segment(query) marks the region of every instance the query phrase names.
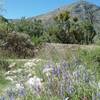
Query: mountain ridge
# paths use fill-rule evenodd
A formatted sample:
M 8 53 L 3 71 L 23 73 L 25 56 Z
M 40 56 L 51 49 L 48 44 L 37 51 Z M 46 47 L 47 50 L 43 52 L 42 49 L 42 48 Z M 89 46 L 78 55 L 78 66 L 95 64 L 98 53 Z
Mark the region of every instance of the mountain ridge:
M 52 23 L 53 21 L 54 16 L 55 16 L 61 12 L 65 11 L 69 11 L 71 15 L 71 17 L 78 17 L 79 20 L 88 19 L 89 19 L 89 17 L 93 19 L 93 23 L 96 31 L 97 31 L 97 34 L 100 30 L 100 24 L 99 26 L 100 22 L 100 7 L 96 5 L 86 1 L 79 1 L 81 2 L 77 1 L 79 2 L 75 2 L 71 4 L 62 6 L 62 7 L 56 9 L 47 13 L 40 15 L 29 18 L 27 18 L 31 20 L 38 19 L 42 20 L 42 22 L 48 24 L 48 23 Z M 91 13 L 91 15 L 88 14 Z

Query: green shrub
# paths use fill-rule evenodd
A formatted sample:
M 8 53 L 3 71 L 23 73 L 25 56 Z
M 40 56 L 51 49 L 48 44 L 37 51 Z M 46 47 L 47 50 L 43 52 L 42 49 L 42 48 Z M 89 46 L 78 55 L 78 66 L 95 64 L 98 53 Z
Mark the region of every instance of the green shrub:
M 15 53 L 20 57 L 20 56 L 29 57 L 27 56 L 31 57 L 29 56 L 34 56 L 34 45 L 31 41 L 30 37 L 26 34 L 22 33 L 18 33 L 14 32 L 12 33 L 8 33 L 6 39 L 4 47 L 4 49 L 8 50 Z
M 100 34 L 96 35 L 94 38 L 94 42 L 96 45 L 100 45 Z
M 0 70 L 5 70 L 5 71 L 9 70 L 9 62 L 8 62 L 4 60 L 0 60 Z

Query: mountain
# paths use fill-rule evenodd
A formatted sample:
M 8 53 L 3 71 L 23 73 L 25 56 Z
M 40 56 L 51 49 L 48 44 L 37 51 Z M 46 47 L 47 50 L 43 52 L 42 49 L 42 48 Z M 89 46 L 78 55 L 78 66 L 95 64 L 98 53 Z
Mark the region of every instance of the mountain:
M 100 30 L 100 7 L 85 1 L 79 1 L 81 2 L 77 2 L 70 4 L 72 5 L 66 5 L 57 9 L 56 9 L 53 11 L 49 12 L 45 14 L 44 14 L 34 17 L 28 19 L 32 20 L 37 19 L 41 19 L 43 22 L 48 24 L 53 22 L 53 17 L 59 13 L 63 11 L 69 11 L 71 15 L 72 16 L 76 16 L 80 19 L 78 20 L 91 19 L 94 25 L 96 31 L 99 32 Z

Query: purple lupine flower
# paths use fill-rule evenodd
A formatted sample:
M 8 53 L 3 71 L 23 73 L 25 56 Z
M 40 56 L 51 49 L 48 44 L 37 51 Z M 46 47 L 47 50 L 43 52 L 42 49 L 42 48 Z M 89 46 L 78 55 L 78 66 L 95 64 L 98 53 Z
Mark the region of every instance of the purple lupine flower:
M 57 75 L 57 71 L 55 66 L 53 66 L 52 69 L 52 74 L 53 76 Z
M 77 70 L 73 72 L 73 76 L 75 79 L 75 80 L 79 82 L 80 77 L 81 79 L 81 74 L 79 70 Z
M 67 86 L 66 92 L 71 95 L 72 94 L 76 91 L 75 90 L 73 86 Z
M 2 97 L 1 95 L 0 100 L 6 100 L 6 99 L 3 95 Z
M 43 73 L 45 73 L 47 77 L 50 76 L 53 69 L 54 68 L 47 68 L 47 67 L 43 69 Z
M 31 78 L 27 81 L 27 85 L 29 85 L 31 89 L 33 89 L 34 92 L 38 94 L 41 93 L 41 92 L 43 88 L 42 81 L 41 83 L 41 78 L 36 77 L 38 76 L 33 76 L 35 77 Z
M 84 82 L 88 83 L 89 81 L 89 76 L 87 72 L 85 71 L 83 74 L 83 78 Z
M 21 83 L 17 83 L 16 86 L 17 92 L 18 90 L 18 95 L 21 96 L 25 96 L 25 92 L 26 92 L 23 84 Z
M 68 80 L 69 76 L 69 73 L 67 72 L 62 72 L 62 79 L 64 80 Z
M 96 100 L 96 94 L 92 93 L 92 100 Z
M 60 96 L 63 97 L 64 97 L 64 84 L 61 83 L 60 88 Z
M 73 58 L 72 65 L 72 66 L 76 66 L 81 64 L 81 60 L 74 56 Z
M 60 79 L 61 74 L 61 70 L 59 66 L 57 69 L 57 75 Z
M 95 95 L 97 95 L 98 100 L 100 100 L 100 92 L 99 92 Z
M 9 90 L 7 90 L 7 94 L 9 98 L 9 100 L 15 100 L 15 96 L 14 98 L 15 92 L 11 89 Z
M 65 67 L 65 69 L 70 67 L 70 64 L 68 62 L 64 61 L 61 63 L 61 64 L 64 69 Z
M 26 94 L 26 92 L 24 88 L 23 89 L 19 89 L 18 93 L 20 97 L 21 95 L 23 98 Z

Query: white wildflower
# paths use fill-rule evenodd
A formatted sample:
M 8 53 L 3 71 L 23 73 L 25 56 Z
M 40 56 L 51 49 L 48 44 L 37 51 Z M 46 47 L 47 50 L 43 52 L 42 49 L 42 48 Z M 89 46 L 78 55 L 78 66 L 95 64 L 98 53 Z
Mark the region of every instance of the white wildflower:
M 35 63 L 30 61 L 30 62 L 25 63 L 24 66 L 25 67 L 32 67 L 37 65 Z
M 16 89 L 18 89 L 19 90 L 24 88 L 24 86 L 22 84 L 18 83 L 16 85 Z
M 98 86 L 100 90 L 100 82 L 98 82 Z
M 29 79 L 27 82 L 27 83 L 30 88 L 34 87 L 32 88 L 38 88 L 41 92 L 42 86 L 42 81 L 41 83 L 42 79 L 41 79 L 36 76 L 34 76 L 34 77 Z
M 8 75 L 12 72 L 10 71 L 8 71 L 4 74 L 7 75 Z
M 68 97 L 66 98 L 65 99 L 65 100 L 69 100 L 69 97 Z
M 13 82 L 14 81 L 13 78 L 12 78 L 8 76 L 8 77 L 5 78 L 5 79 L 10 81 Z
M 52 71 L 54 69 L 52 68 L 44 68 L 43 71 L 43 73 L 47 73 Z
M 11 68 L 15 67 L 16 63 L 15 62 L 11 64 L 7 67 L 9 68 Z
M 46 76 L 50 76 L 51 74 L 51 70 L 52 72 L 53 68 L 44 68 L 43 71 L 44 74 L 45 72 Z

